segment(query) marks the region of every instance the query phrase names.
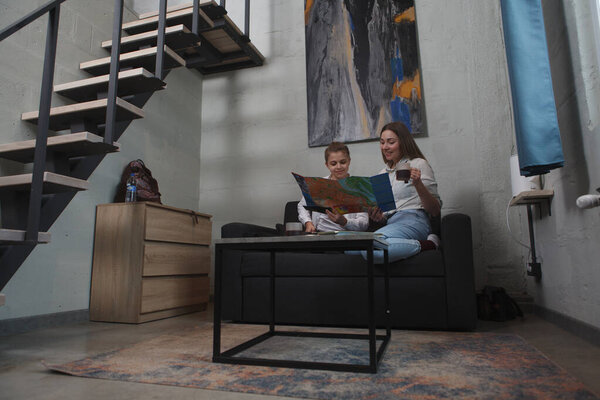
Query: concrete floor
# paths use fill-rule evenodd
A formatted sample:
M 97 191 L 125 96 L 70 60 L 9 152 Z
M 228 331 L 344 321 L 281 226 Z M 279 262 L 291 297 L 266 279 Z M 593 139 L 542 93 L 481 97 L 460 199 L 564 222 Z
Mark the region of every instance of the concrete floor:
M 50 372 L 39 361 L 44 360 L 49 363 L 62 363 L 119 348 L 160 335 L 192 326 L 200 321 L 211 321 L 211 313 L 207 311 L 138 325 L 99 323 L 81 323 L 0 338 L 0 399 L 165 399 L 173 400 L 184 399 L 246 400 L 259 399 L 285 399 L 284 397 L 266 396 L 185 388 L 74 377 Z M 600 395 L 600 348 L 591 344 L 536 316 L 528 314 L 524 320 L 516 320 L 505 323 L 482 322 L 478 330 L 483 331 L 518 334 L 575 377 L 582 381 L 590 390 Z

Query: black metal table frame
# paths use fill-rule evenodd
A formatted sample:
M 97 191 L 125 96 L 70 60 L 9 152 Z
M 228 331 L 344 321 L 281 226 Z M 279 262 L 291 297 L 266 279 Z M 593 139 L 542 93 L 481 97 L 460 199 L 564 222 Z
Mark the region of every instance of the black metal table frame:
M 383 357 L 391 336 L 389 289 L 389 265 L 387 245 L 373 239 L 304 241 L 292 242 L 269 242 L 247 243 L 242 242 L 234 243 L 215 243 L 214 329 L 213 334 L 213 362 L 236 364 L 340 371 L 351 372 L 376 373 L 378 365 Z M 367 254 L 368 314 L 368 334 L 325 333 L 296 331 L 275 331 L 275 252 L 298 251 L 309 251 L 333 251 L 366 250 Z M 270 251 L 270 314 L 269 331 L 221 353 L 221 302 L 222 268 L 223 252 L 227 250 L 262 251 Z M 234 356 L 274 336 L 314 337 L 343 339 L 360 339 L 369 341 L 369 364 L 349 364 L 262 358 L 240 357 Z M 375 249 L 384 250 L 384 295 L 386 319 L 386 335 L 376 335 L 374 284 L 374 270 L 373 253 Z M 376 340 L 383 341 L 377 350 L 376 346 Z

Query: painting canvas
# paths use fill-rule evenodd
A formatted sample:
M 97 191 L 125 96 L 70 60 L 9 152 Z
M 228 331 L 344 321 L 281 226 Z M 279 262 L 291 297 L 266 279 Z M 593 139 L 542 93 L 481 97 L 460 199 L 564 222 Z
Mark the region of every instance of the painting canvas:
M 380 129 L 388 122 L 403 121 L 414 135 L 424 133 L 424 106 L 422 94 L 414 0 L 305 0 L 305 16 L 309 147 L 328 145 L 331 141 L 352 142 L 377 139 Z

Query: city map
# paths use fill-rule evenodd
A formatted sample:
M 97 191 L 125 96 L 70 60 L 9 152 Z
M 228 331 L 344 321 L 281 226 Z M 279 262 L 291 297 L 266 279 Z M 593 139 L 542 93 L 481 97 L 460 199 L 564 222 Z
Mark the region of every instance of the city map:
M 307 203 L 305 208 L 311 211 L 325 212 L 326 209 L 334 210 L 341 214 L 360 212 L 367 212 L 369 208 L 378 207 L 383 211 L 388 211 L 396 208 L 388 174 L 383 174 L 367 177 L 351 176 L 345 179 L 337 180 L 315 177 L 304 177 L 292 172 L 298 184 Z

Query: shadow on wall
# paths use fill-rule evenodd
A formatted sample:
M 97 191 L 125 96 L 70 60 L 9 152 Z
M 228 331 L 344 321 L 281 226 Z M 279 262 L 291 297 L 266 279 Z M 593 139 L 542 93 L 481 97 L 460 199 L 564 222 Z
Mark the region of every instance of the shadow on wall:
M 566 161 L 565 166 L 560 172 L 568 184 L 561 184 L 566 205 L 574 205 L 578 196 L 591 190 L 589 186 L 589 172 L 585 160 L 583 135 L 576 92 L 576 79 L 574 67 L 581 64 L 577 52 L 572 51 L 567 33 L 567 23 L 563 1 L 543 2 L 543 7 L 549 51 L 549 56 L 562 143 Z

